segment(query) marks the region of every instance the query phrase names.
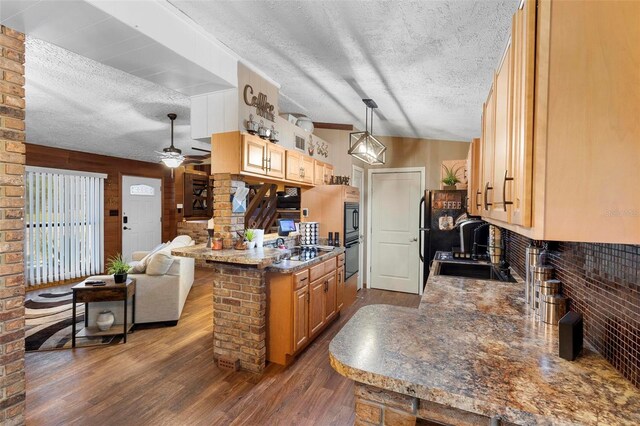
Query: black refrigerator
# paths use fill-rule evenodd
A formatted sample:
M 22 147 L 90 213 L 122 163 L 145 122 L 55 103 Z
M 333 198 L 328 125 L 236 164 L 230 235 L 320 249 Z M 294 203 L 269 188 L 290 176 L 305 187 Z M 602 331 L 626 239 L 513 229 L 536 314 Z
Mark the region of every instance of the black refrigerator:
M 419 230 L 419 242 L 420 258 L 422 262 L 424 282 L 428 278 L 431 261 L 437 251 L 451 251 L 460 246 L 459 231 L 455 228 L 456 220 L 467 212 L 467 190 L 427 190 L 420 201 Z

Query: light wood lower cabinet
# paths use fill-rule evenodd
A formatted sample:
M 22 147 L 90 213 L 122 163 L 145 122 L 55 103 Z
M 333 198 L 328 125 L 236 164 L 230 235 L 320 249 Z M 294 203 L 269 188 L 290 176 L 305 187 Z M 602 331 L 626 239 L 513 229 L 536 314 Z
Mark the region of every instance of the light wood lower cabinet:
M 315 281 L 311 282 L 310 287 L 309 318 L 309 327 L 310 335 L 314 335 L 322 329 L 325 323 L 325 306 L 326 302 L 325 293 L 325 285 L 326 281 L 323 277 Z
M 267 360 L 278 364 L 285 365 L 289 364 L 297 353 L 309 344 L 331 321 L 337 317 L 344 302 L 344 269 L 342 265 L 342 258 L 334 257 L 324 262 L 294 274 L 286 274 L 272 273 L 268 274 L 267 297 Z
M 337 282 L 336 283 L 336 298 L 337 310 L 339 311 L 343 308 L 344 304 L 344 292 L 345 288 L 344 277 L 344 267 L 340 266 L 337 270 L 336 277 Z
M 294 294 L 293 317 L 293 332 L 294 340 L 293 350 L 296 351 L 302 348 L 306 344 L 309 339 L 309 288 L 307 284 L 303 288 L 296 290 Z

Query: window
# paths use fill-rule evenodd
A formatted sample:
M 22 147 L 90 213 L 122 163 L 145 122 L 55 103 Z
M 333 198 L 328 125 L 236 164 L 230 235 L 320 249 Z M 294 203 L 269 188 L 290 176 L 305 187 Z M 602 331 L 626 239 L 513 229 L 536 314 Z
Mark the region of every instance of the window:
M 143 184 L 139 184 L 135 185 L 131 185 L 130 188 L 130 195 L 147 196 L 154 196 L 155 192 L 154 188 L 151 186 Z
M 103 272 L 104 240 L 104 180 L 107 175 L 64 170 L 27 167 L 25 179 L 26 196 L 25 223 L 25 279 L 28 285 L 35 285 L 86 276 Z

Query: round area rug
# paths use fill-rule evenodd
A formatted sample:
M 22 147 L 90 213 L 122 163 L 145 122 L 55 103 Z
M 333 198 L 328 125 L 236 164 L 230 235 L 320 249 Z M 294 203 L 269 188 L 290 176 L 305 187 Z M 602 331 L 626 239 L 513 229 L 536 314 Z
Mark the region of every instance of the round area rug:
M 25 326 L 26 330 L 25 337 L 25 351 L 36 351 L 58 349 L 71 349 L 72 317 L 72 291 L 58 293 L 43 293 L 27 297 L 25 304 Z M 121 342 L 122 335 L 91 338 L 76 338 L 76 347 L 102 345 Z M 76 311 L 76 332 L 84 328 L 84 303 L 78 303 Z

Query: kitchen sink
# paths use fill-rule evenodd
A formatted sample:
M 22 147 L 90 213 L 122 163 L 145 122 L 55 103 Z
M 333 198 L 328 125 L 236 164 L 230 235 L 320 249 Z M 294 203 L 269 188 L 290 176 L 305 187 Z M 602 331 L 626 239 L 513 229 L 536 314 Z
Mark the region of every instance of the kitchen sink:
M 499 271 L 500 270 L 490 263 L 469 261 L 437 261 L 434 270 L 434 275 L 452 276 L 488 280 L 507 282 L 517 282 L 511 275 L 507 275 Z

